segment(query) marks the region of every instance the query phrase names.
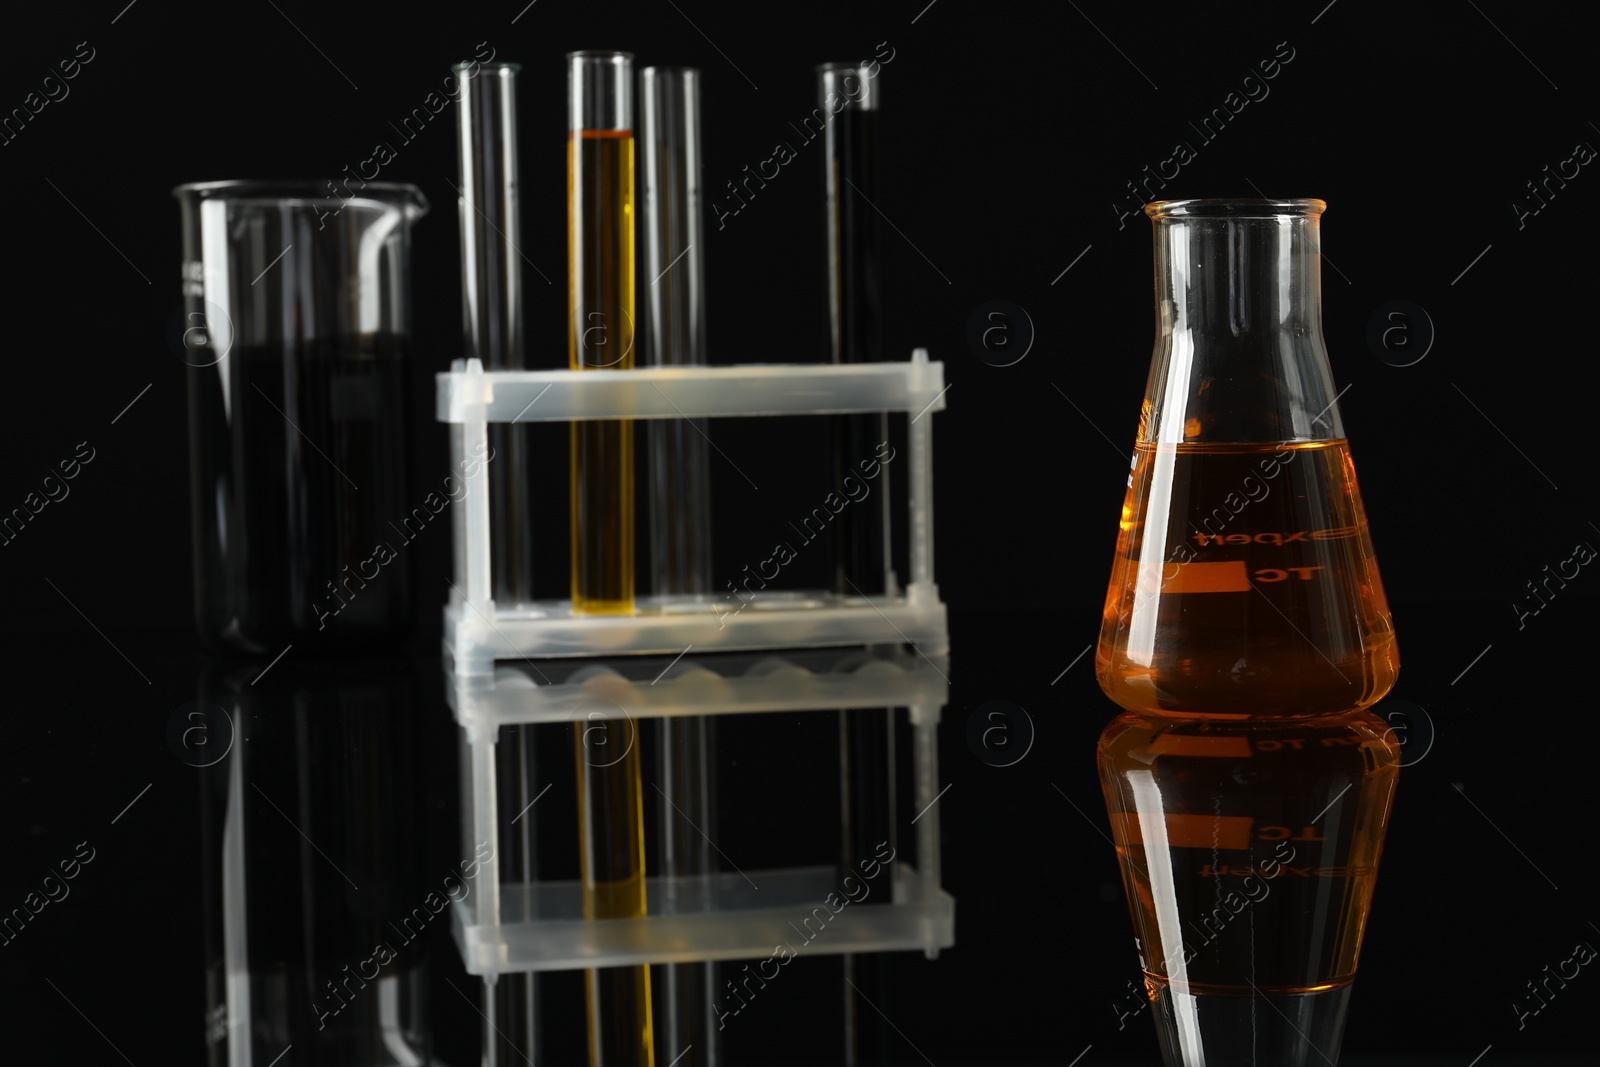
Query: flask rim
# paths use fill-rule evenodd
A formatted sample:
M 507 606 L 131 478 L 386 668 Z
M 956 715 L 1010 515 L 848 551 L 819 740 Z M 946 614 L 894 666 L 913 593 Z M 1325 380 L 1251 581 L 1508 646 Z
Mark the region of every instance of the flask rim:
M 1191 199 L 1153 201 L 1142 209 L 1153 220 L 1176 218 L 1271 218 L 1294 217 L 1318 218 L 1326 208 L 1325 201 L 1313 198 L 1197 198 Z

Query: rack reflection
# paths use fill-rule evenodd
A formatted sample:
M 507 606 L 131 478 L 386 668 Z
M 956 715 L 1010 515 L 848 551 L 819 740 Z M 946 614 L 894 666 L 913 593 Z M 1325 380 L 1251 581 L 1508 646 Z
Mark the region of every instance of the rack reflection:
M 621 997 L 589 1022 L 607 1048 L 634 1048 L 648 1034 L 651 1061 L 688 1067 L 721 1063 L 752 1008 L 771 1019 L 801 1010 L 815 1032 L 815 989 L 805 980 L 783 979 L 794 959 L 833 957 L 800 968 L 828 967 L 839 1013 L 835 1054 L 841 1062 L 875 1062 L 877 1055 L 850 1037 L 844 956 L 914 950 L 931 957 L 953 944 L 954 902 L 940 886 L 936 733 L 948 691 L 949 660 L 896 649 L 832 649 L 788 652 L 525 661 L 498 667 L 489 688 L 476 679 L 450 679 L 449 698 L 461 728 L 462 843 L 497 842 L 496 855 L 515 860 L 480 869 L 471 893 L 453 908 L 453 928 L 467 971 L 484 979 L 486 1017 L 515 1024 L 542 1016 L 546 1026 L 496 1032 L 485 1026 L 490 1063 L 519 1063 L 559 1044 L 550 1026 L 575 1027 L 571 1014 L 554 1008 L 576 972 L 649 972 L 649 1010 L 623 1010 Z M 588 768 L 627 758 L 638 759 L 647 843 L 642 916 L 590 918 L 576 855 L 607 837 L 599 812 L 582 813 L 573 799 Z M 846 871 L 837 852 L 850 814 L 841 804 L 840 710 L 880 715 L 888 743 L 879 772 L 896 799 L 884 840 Z

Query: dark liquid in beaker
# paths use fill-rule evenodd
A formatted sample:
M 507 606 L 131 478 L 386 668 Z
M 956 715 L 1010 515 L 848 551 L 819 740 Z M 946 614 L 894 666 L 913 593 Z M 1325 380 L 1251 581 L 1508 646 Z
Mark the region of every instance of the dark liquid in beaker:
M 196 562 L 196 614 L 202 637 L 214 647 L 275 654 L 290 642 L 303 642 L 305 651 L 379 646 L 404 640 L 412 625 L 412 541 L 434 526 L 445 527 L 431 536 L 448 539 L 446 493 L 408 495 L 406 339 L 388 334 L 305 341 L 294 348 L 235 346 L 218 364 L 190 370 L 191 452 Z
M 1346 441 L 1289 444 L 1137 446 L 1095 663 L 1101 686 L 1116 703 L 1131 711 L 1189 716 L 1259 717 L 1331 714 L 1369 706 L 1391 689 L 1398 671 L 1398 652 Z

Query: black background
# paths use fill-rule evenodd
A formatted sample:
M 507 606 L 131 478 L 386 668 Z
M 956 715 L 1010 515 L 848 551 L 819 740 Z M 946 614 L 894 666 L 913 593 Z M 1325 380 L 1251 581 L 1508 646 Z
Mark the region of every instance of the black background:
M 483 43 L 522 65 L 523 252 L 554 284 L 527 273 L 530 364 L 564 364 L 564 52 L 613 47 L 704 71 L 705 185 L 713 190 L 763 160 L 813 104 L 813 64 L 895 50 L 881 76 L 888 357 L 924 344 L 946 368 L 948 411 L 935 417 L 937 575 L 951 611 L 955 682 L 941 737 L 946 886 L 959 901 L 957 946 L 936 962 L 898 957 L 892 1019 L 933 1063 L 1024 1061 L 1155 1062 L 1148 1022 L 1119 1031 L 1111 1004 L 1137 970 L 1089 750 L 1114 711 L 1077 655 L 1094 639 L 1152 333 L 1149 231 L 1123 184 L 1188 140 L 1199 152 L 1159 196 L 1314 196 L 1324 199 L 1323 325 L 1405 659 L 1397 696 L 1429 709 L 1437 745 L 1403 776 L 1346 1045 L 1346 1063 L 1410 1062 L 1555 1063 L 1580 1049 L 1600 979 L 1584 973 L 1520 1031 L 1510 1002 L 1579 941 L 1600 942 L 1591 871 L 1594 601 L 1600 582 L 1586 570 L 1520 630 L 1512 602 L 1580 542 L 1600 545 L 1590 437 L 1595 277 L 1589 165 L 1520 225 L 1512 200 L 1581 142 L 1597 146 L 1592 7 L 1575 4 L 1056 5 L 946 1 L 864 5 L 464 4 L 403 8 L 250 1 L 225 5 L 109 2 L 6 14 L 0 47 L 0 108 L 10 111 L 85 40 L 95 57 L 0 153 L 7 216 L 7 356 L 0 509 L 15 506 L 82 440 L 97 451 L 71 490 L 0 551 L 10 730 L 4 752 L 4 907 L 85 837 L 105 856 L 0 957 L 0 1024 L 10 1045 L 77 1062 L 190 1063 L 203 1056 L 200 837 L 193 775 L 166 748 L 167 717 L 194 694 L 202 660 L 191 626 L 184 369 L 166 336 L 179 306 L 176 183 L 233 177 L 335 177 L 389 140 L 399 151 L 380 177 L 420 184 L 434 208 L 415 230 L 415 485 L 434 485 L 448 464 L 430 381 L 461 346 L 454 114 L 448 108 L 407 145 L 390 128 Z M 737 215 L 706 227 L 713 363 L 820 360 L 825 340 L 817 157 L 810 146 Z M 760 489 L 718 474 L 718 563 L 734 573 L 783 515 L 808 509 L 815 493 L 795 476 L 812 438 L 734 428 L 718 443 Z M 1026 706 L 1040 734 L 1027 760 L 1007 770 L 983 766 L 965 746 L 966 716 L 992 697 Z M 971 312 L 996 297 L 1025 307 L 1037 336 L 1015 366 L 989 367 L 965 343 Z M 1424 307 L 1437 334 L 1425 359 L 1396 368 L 1368 347 L 1368 318 L 1397 298 Z M 771 1006 L 741 1051 L 752 1060 L 802 1054 L 782 1036 L 833 1005 L 823 988 Z M 1294 57 L 1211 144 L 1189 130 L 1283 41 Z M 421 543 L 424 611 L 413 651 L 433 659 L 449 547 L 442 533 Z M 468 1063 L 478 1019 L 445 989 L 435 1002 L 440 1048 Z M 417 683 L 420 730 L 453 745 L 435 677 Z M 429 827 L 454 832 L 449 782 L 428 785 Z M 535 489 L 565 495 L 563 459 Z M 444 940 L 434 966 L 465 982 Z M 153 787 L 115 827 L 108 822 L 147 782 Z

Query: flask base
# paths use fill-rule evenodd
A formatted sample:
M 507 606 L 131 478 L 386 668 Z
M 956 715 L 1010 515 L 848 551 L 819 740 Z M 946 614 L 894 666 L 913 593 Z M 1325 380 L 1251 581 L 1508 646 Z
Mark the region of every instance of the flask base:
M 1164 981 L 1152 978 L 1154 1018 L 1165 1067 L 1335 1067 L 1344 1030 L 1351 985 L 1305 993 L 1177 993 Z

